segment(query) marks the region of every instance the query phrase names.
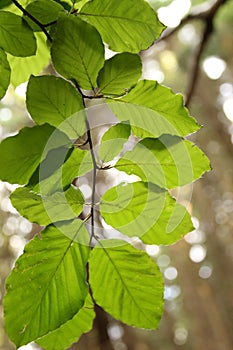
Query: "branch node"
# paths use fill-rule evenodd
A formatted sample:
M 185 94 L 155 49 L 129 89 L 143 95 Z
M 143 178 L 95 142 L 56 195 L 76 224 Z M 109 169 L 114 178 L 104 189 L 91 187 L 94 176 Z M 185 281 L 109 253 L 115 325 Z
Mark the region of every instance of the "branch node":
M 44 25 L 32 15 L 25 9 L 22 6 L 17 0 L 12 0 L 12 1 L 15 5 L 18 9 L 19 8 L 24 15 L 25 16 L 26 16 L 31 19 L 34 23 L 38 25 L 44 33 L 49 41 L 52 42 L 52 38 L 45 28 L 46 26 Z

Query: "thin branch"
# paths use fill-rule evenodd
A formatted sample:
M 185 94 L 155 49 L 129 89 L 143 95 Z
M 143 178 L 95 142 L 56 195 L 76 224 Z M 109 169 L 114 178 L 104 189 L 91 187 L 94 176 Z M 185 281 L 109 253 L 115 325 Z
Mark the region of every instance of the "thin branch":
M 202 35 L 202 38 L 199 45 L 193 58 L 193 62 L 192 66 L 190 70 L 190 75 L 189 73 L 190 78 L 188 82 L 188 86 L 187 86 L 185 102 L 187 108 L 191 100 L 193 93 L 195 89 L 199 74 L 199 68 L 201 57 L 201 56 L 208 41 L 213 30 L 213 25 L 212 20 L 209 21 L 207 21 Z
M 54 20 L 54 21 L 47 23 L 43 25 L 44 28 L 48 27 L 57 23 L 57 20 Z
M 87 133 L 87 137 L 90 149 L 92 159 L 93 167 L 93 172 L 92 187 L 91 206 L 91 231 L 90 244 L 92 240 L 92 239 L 95 235 L 95 199 L 96 183 L 96 179 L 98 166 L 96 162 L 93 146 L 91 134 L 90 127 L 87 117 L 86 116 L 85 123 L 86 121 Z
M 55 20 L 50 22 L 49 23 L 43 24 L 42 24 L 44 28 L 48 27 L 57 23 L 58 21 L 59 20 Z M 74 9 L 71 11 L 70 10 L 70 14 L 75 14 L 79 11 Z
M 192 66 L 190 70 L 189 76 L 190 78 L 188 84 L 187 83 L 186 101 L 185 105 L 188 106 L 191 100 L 198 79 L 200 62 L 202 54 L 207 44 L 210 37 L 214 30 L 214 24 L 213 26 L 214 19 L 217 13 L 221 6 L 227 2 L 227 0 L 209 0 L 204 3 L 200 5 L 194 7 L 190 13 L 185 17 L 181 21 L 179 25 L 175 28 L 170 30 L 165 30 L 162 36 L 157 42 L 159 41 L 168 39 L 170 37 L 180 29 L 187 23 L 192 20 L 200 20 L 204 22 L 204 28 L 201 36 L 201 40 L 194 54 L 193 59 Z
M 217 0 L 213 2 L 212 6 L 206 7 L 206 10 L 201 13 L 201 12 L 196 11 L 196 16 L 199 16 L 200 19 L 204 20 L 205 25 L 203 31 L 201 40 L 198 46 L 195 54 L 193 58 L 193 63 L 190 72 L 190 77 L 187 88 L 185 105 L 187 106 L 189 105 L 198 80 L 200 63 L 201 57 L 204 50 L 210 38 L 210 37 L 214 30 L 214 19 L 218 11 L 223 4 L 227 2 L 227 0 Z
M 44 25 L 39 21 L 25 9 L 22 6 L 17 0 L 12 0 L 12 3 L 14 3 L 16 7 L 20 9 L 24 15 L 31 19 L 34 23 L 38 25 L 44 33 L 49 41 L 52 42 L 52 38 L 48 32 L 47 31 Z
M 74 146 L 79 147 L 83 147 L 89 143 L 88 139 L 87 138 L 84 142 L 80 143 L 79 144 L 77 139 L 73 144 Z
M 170 37 L 183 27 L 185 24 L 193 20 L 201 20 L 205 22 L 206 21 L 210 18 L 212 17 L 213 18 L 218 10 L 227 0 L 210 0 L 200 5 L 195 6 L 187 16 L 182 19 L 178 26 L 172 29 L 166 29 L 161 36 L 156 42 L 157 42 L 168 39 Z
M 104 95 L 103 94 L 97 95 L 85 95 L 82 91 L 78 84 L 75 80 L 76 79 L 71 79 L 71 80 L 75 86 L 76 88 L 79 92 L 82 97 L 84 106 L 85 106 L 84 98 L 85 99 L 91 99 L 89 100 L 95 99 L 99 99 L 104 97 Z
M 96 181 L 97 171 L 99 168 L 96 161 L 93 146 L 89 121 L 88 121 L 87 117 L 85 117 L 85 121 L 87 130 L 87 143 L 89 143 L 89 146 L 91 154 L 93 167 L 93 173 L 92 188 L 91 205 L 91 209 L 90 213 L 91 217 L 91 231 L 90 244 L 92 240 L 92 239 L 95 235 L 95 199 L 96 185 Z M 84 107 L 85 105 L 85 100 L 86 96 L 83 94 L 81 89 L 76 80 L 73 79 L 72 81 L 77 89 L 81 95 L 83 102 Z

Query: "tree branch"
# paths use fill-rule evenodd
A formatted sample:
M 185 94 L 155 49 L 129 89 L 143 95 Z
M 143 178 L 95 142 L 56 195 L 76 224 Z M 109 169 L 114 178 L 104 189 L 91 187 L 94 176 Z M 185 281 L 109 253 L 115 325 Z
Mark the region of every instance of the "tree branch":
M 14 3 L 16 7 L 20 9 L 24 15 L 31 19 L 34 23 L 38 25 L 44 33 L 49 41 L 52 42 L 52 38 L 45 28 L 46 26 L 44 25 L 39 21 L 25 9 L 22 6 L 17 0 L 12 0 L 12 3 Z
M 99 343 L 100 347 L 101 350 L 112 350 L 114 349 L 111 343 L 108 333 L 108 326 L 109 324 L 107 315 L 105 311 L 99 306 L 95 303 L 95 309 L 96 317 L 94 321 L 94 325 L 98 332 Z
M 208 42 L 210 37 L 214 30 L 214 19 L 218 11 L 223 4 L 227 2 L 227 0 L 216 0 L 215 2 L 211 1 L 207 2 L 204 10 L 201 13 L 200 10 L 201 4 L 198 10 L 194 11 L 192 15 L 197 17 L 205 22 L 205 25 L 203 31 L 201 40 L 196 50 L 196 54 L 194 55 L 193 62 L 190 72 L 190 78 L 187 85 L 185 104 L 187 106 L 189 105 L 195 89 L 199 74 L 199 70 L 201 57 L 204 50 Z M 210 5 L 212 2 L 212 6 Z
M 227 2 L 227 0 L 209 0 L 204 3 L 193 8 L 191 12 L 187 16 L 182 19 L 180 23 L 176 28 L 169 30 L 165 31 L 158 41 L 165 40 L 170 37 L 180 29 L 187 23 L 192 20 L 200 20 L 204 22 L 204 28 L 201 36 L 201 40 L 194 54 L 193 61 L 190 71 L 189 77 L 190 77 L 189 81 L 187 85 L 186 100 L 186 106 L 188 106 L 191 100 L 198 79 L 200 62 L 202 54 L 207 44 L 210 37 L 214 30 L 213 22 L 216 15 L 221 6 Z
M 90 244 L 92 239 L 95 235 L 95 199 L 96 179 L 98 166 L 95 159 L 95 155 L 94 153 L 92 139 L 91 135 L 90 126 L 87 118 L 86 116 L 85 123 L 86 121 L 87 133 L 87 137 L 90 149 L 92 159 L 93 167 L 93 172 L 92 187 L 91 206 L 91 231 Z
M 174 34 L 179 30 L 187 23 L 193 20 L 201 20 L 205 22 L 206 21 L 210 18 L 212 17 L 213 18 L 218 10 L 223 4 L 227 2 L 227 0 L 209 0 L 204 3 L 200 5 L 195 6 L 189 14 L 181 20 L 180 24 L 176 27 L 172 29 L 166 29 L 161 36 L 156 42 L 160 41 L 165 40 Z
M 90 125 L 88 120 L 85 116 L 85 120 L 87 131 L 87 142 L 84 143 L 89 143 L 89 146 L 91 154 L 93 167 L 93 174 L 92 187 L 91 206 L 91 210 L 90 214 L 91 218 L 91 231 L 90 244 L 92 240 L 92 239 L 95 235 L 95 201 L 96 181 L 97 171 L 99 168 L 96 161 L 94 152 L 93 148 L 93 144 L 91 134 Z M 73 79 L 72 81 L 79 92 L 82 98 L 84 107 L 85 107 L 85 98 L 88 98 L 88 96 L 84 95 L 76 80 Z
M 199 74 L 199 68 L 201 56 L 213 30 L 213 24 L 212 19 L 209 21 L 207 21 L 204 30 L 202 34 L 202 38 L 198 47 L 197 48 L 196 52 L 194 55 L 191 70 L 190 68 L 189 80 L 187 86 L 186 92 L 185 103 L 186 107 L 188 106 L 190 102 L 193 95 L 193 93 L 195 89 Z

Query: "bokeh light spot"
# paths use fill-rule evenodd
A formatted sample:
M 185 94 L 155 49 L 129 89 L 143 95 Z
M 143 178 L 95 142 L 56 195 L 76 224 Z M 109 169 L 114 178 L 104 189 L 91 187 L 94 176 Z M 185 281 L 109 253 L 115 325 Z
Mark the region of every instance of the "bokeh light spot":
M 176 329 L 174 333 L 174 340 L 175 344 L 180 345 L 180 346 L 185 344 L 187 340 L 188 336 L 188 332 L 186 328 L 182 327 L 180 327 Z
M 233 122 L 233 97 L 226 99 L 224 103 L 223 104 L 223 110 L 227 118 L 232 122 Z
M 189 255 L 190 258 L 193 262 L 198 263 L 204 260 L 206 256 L 206 248 L 202 245 L 198 244 L 195 244 L 190 248 Z
M 8 122 L 12 117 L 12 111 L 8 108 L 1 108 L 0 111 L 0 122 Z
M 159 267 L 167 267 L 170 263 L 170 257 L 168 255 L 162 254 L 164 255 L 160 255 L 157 260 L 157 265 L 158 263 Z
M 177 278 L 178 274 L 177 269 L 174 267 L 169 267 L 165 269 L 164 274 L 165 278 L 169 280 L 173 280 Z
M 191 1 L 189 0 L 174 0 L 172 3 L 165 7 L 160 7 L 158 10 L 158 16 L 161 22 L 165 24 L 167 26 L 173 28 L 179 25 L 181 20 L 188 12 L 191 6 Z
M 172 285 L 170 286 L 165 286 L 164 296 L 164 300 L 165 299 L 170 301 L 175 299 L 180 295 L 181 291 L 180 287 L 177 285 Z
M 27 85 L 28 83 L 26 82 L 21 84 L 15 88 L 15 92 L 17 96 L 25 100 L 26 100 L 26 95 Z
M 147 245 L 145 248 L 146 251 L 148 255 L 153 256 L 157 256 L 159 254 L 160 250 L 159 246 L 155 245 Z
M 200 267 L 199 272 L 199 276 L 204 279 L 208 279 L 212 274 L 212 267 L 207 265 L 204 265 Z
M 222 75 L 226 68 L 226 64 L 225 61 L 224 61 L 218 57 L 214 56 L 210 56 L 204 60 L 202 67 L 204 71 L 209 78 L 213 80 L 215 80 L 219 79 Z

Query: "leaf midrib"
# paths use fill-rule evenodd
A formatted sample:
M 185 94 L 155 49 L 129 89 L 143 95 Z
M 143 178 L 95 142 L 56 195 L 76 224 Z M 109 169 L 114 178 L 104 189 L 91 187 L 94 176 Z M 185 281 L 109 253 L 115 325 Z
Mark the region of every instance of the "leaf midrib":
M 148 27 L 151 28 L 151 26 L 154 26 L 155 22 L 148 23 L 145 23 L 145 21 L 136 20 L 135 18 L 127 18 L 119 16 L 108 15 L 102 14 L 97 14 L 81 12 L 80 11 L 79 15 L 84 16 L 95 17 L 106 18 L 110 18 L 114 19 L 127 21 L 131 23 L 129 24 L 133 25 L 135 22 L 139 24 L 143 24 L 143 25 Z
M 141 309 L 133 296 L 125 283 L 123 278 L 122 277 L 120 272 L 115 264 L 113 260 L 107 251 L 107 249 L 103 246 L 101 246 L 103 250 L 109 259 L 116 271 L 122 283 L 132 300 L 136 306 L 141 312 L 147 320 L 151 322 L 151 321 L 147 316 L 143 309 Z
M 45 289 L 39 301 L 37 306 L 31 316 L 30 320 L 24 328 L 26 332 L 28 326 L 31 322 L 33 318 L 35 313 L 36 313 L 40 306 L 45 296 L 48 291 L 53 279 L 55 276 L 57 272 L 60 267 L 66 256 L 69 251 L 69 250 L 73 243 L 75 238 L 80 230 L 82 226 L 82 224 L 78 229 L 75 235 L 74 236 L 73 240 L 70 241 L 60 261 L 55 270 L 51 276 L 51 277 L 46 288 Z M 38 336 L 41 337 L 47 334 L 47 333 L 43 335 Z
M 23 44 L 24 48 L 27 44 L 27 41 L 23 40 L 21 42 L 21 37 L 19 36 L 14 35 L 14 32 L 12 32 L 6 29 L 6 27 L 4 27 L 1 23 L 0 21 L 0 30 L 6 33 L 7 33 L 7 35 L 14 38 L 18 43 L 18 44 L 22 45 Z M 29 33 L 24 32 L 23 34 L 29 36 Z M 31 47 L 29 44 L 27 47 L 31 48 Z M 3 38 L 4 41 L 7 41 L 5 40 L 7 39 Z

